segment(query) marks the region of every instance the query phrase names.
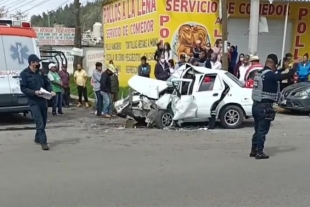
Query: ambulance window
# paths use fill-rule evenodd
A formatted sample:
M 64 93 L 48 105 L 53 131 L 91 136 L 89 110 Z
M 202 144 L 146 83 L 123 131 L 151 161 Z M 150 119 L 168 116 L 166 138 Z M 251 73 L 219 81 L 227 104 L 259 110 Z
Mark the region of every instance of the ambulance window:
M 2 41 L 5 54 L 5 59 L 7 63 L 11 63 L 8 66 L 8 70 L 16 71 L 20 71 L 28 67 L 28 56 L 31 54 L 36 54 L 35 48 L 36 48 L 35 42 L 34 42 L 32 38 L 20 36 L 2 36 L 3 41 Z

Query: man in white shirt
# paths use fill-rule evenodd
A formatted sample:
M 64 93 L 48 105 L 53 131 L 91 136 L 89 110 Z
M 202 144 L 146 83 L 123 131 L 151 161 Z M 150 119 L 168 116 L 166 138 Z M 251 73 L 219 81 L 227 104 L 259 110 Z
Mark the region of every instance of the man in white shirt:
M 216 53 L 212 53 L 211 55 L 211 59 L 210 63 L 211 65 L 211 69 L 215 69 L 219 70 L 222 69 L 222 64 L 219 60 L 218 62 L 217 55 Z
M 245 77 L 246 73 L 248 70 L 250 66 L 250 57 L 249 55 L 245 55 L 243 63 L 239 68 L 238 70 L 239 80 L 243 83 L 245 83 Z

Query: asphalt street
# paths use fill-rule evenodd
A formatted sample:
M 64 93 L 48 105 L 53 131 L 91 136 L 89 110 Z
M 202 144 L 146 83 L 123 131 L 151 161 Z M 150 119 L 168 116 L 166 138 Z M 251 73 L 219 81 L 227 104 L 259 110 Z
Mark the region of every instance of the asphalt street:
M 0 207 L 168 207 L 307 207 L 310 202 L 310 169 L 308 161 L 310 156 L 310 144 L 309 140 L 310 120 L 309 116 L 278 114 L 268 135 L 266 152 L 272 157 L 268 160 L 257 160 L 248 157 L 251 137 L 253 131 L 251 121 L 245 124 L 244 128 L 236 130 L 217 129 L 212 131 L 208 130 L 162 130 L 141 128 L 123 129 L 125 121 L 117 117 L 110 120 L 97 118 L 86 109 L 67 109 L 64 116 L 56 117 L 49 117 L 47 132 L 51 150 L 46 152 L 33 143 L 34 133 L 32 121 L 26 118 L 1 116 L 0 131 Z

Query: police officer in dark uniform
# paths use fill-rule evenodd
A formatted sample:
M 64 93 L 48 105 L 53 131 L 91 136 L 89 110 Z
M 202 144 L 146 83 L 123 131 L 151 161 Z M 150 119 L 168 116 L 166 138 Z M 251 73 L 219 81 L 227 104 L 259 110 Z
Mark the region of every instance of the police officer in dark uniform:
M 278 102 L 280 97 L 280 81 L 290 78 L 292 76 L 293 70 L 285 74 L 276 73 L 278 62 L 278 57 L 274 54 L 269 54 L 267 58 L 264 68 L 258 72 L 254 79 L 254 83 L 252 95 L 253 102 L 252 112 L 255 124 L 254 131 L 255 129 L 252 139 L 252 146 L 250 154 L 250 157 L 254 157 L 257 159 L 267 159 L 270 157 L 264 153 L 264 146 L 265 140 L 270 128 L 271 122 L 274 120 L 276 112 L 273 108 L 273 103 Z
M 34 141 L 36 144 L 40 144 L 43 150 L 49 150 L 47 143 L 47 139 L 45 129 L 47 118 L 47 100 L 39 96 L 41 95 L 40 89 L 42 88 L 52 93 L 52 95 L 56 95 L 52 91 L 50 83 L 46 76 L 44 76 L 40 70 L 40 59 L 34 54 L 30 54 L 28 60 L 29 66 L 20 73 L 20 86 L 21 90 L 28 98 L 28 103 L 30 106 L 31 113 L 36 125 L 36 132 Z

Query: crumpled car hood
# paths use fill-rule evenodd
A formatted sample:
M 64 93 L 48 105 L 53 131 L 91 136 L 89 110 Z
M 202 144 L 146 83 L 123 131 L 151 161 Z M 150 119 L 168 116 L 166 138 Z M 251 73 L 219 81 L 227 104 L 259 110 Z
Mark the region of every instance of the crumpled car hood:
M 142 77 L 140 76 L 136 75 L 129 79 L 128 84 L 133 90 L 139 92 L 139 93 L 148 97 L 152 99 L 159 99 L 159 93 L 160 93 L 168 88 L 167 82 L 165 81 L 158 80 L 149 78 Z

